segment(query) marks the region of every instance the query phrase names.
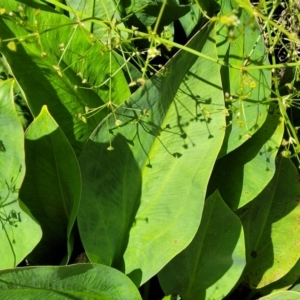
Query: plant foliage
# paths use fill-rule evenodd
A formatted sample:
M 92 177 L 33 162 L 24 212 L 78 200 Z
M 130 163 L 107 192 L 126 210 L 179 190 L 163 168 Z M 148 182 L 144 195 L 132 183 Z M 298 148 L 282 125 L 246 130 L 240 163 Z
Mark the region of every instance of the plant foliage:
M 158 278 L 161 291 L 160 299 L 258 299 L 299 299 L 297 280 L 300 276 L 299 221 L 300 216 L 298 171 L 300 146 L 297 133 L 297 107 L 298 63 L 293 55 L 300 42 L 294 34 L 293 15 L 287 20 L 288 7 L 276 23 L 279 3 L 264 1 L 252 4 L 246 0 L 185 1 L 172 0 L 114 1 L 0 0 L 0 256 L 0 299 L 18 299 L 22 297 L 60 299 L 148 299 L 154 298 L 153 278 Z M 275 54 L 285 48 L 288 54 L 283 64 Z M 290 67 L 293 75 L 283 81 L 279 75 Z

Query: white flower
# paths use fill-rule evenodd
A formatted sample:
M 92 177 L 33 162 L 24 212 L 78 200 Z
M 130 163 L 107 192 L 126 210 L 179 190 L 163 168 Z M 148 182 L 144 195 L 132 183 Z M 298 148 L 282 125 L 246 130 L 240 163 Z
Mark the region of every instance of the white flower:
M 116 121 L 115 119 L 115 124 L 116 126 L 120 126 L 122 123 L 122 121 L 117 119 Z
M 152 47 L 150 48 L 149 48 L 147 52 L 148 52 L 148 56 L 149 58 L 153 58 L 159 55 L 161 55 L 161 54 L 160 50 L 156 49 L 158 48 Z
M 238 18 L 235 14 L 234 14 L 227 16 L 225 15 L 221 16 L 220 21 L 223 24 L 229 27 L 232 26 L 238 26 L 240 24 L 240 20 Z

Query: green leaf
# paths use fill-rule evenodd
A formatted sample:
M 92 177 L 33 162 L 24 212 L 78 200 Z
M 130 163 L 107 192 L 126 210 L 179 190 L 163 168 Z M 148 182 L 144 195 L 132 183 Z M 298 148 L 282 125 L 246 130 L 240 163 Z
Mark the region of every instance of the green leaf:
M 201 7 L 202 10 L 206 12 L 209 16 L 213 16 L 216 12 L 220 10 L 219 0 L 205 1 L 207 0 L 197 0 L 196 4 Z M 224 2 L 228 2 L 226 1 L 221 1 Z
M 143 0 L 135 1 L 133 7 L 133 11 L 137 11 L 136 15 L 137 17 L 145 27 L 153 26 L 156 21 L 162 7 L 164 1 Z M 169 0 L 166 4 L 162 15 L 159 23 L 159 27 L 162 28 L 167 25 L 189 13 L 190 9 L 190 5 L 179 5 L 173 0 Z
M 298 283 L 294 286 L 293 287 L 291 290 L 298 292 L 300 292 L 300 284 Z M 299 260 L 297 264 L 299 265 Z M 299 278 L 298 276 L 297 279 Z
M 41 238 L 42 233 L 40 227 L 32 217 L 26 206 L 18 199 L 19 195 L 19 189 L 22 183 L 25 172 L 24 137 L 23 130 L 14 107 L 14 98 L 13 91 L 14 81 L 10 79 L 0 82 L 0 245 L 0 269 L 14 267 L 24 259 L 28 253 L 32 251 Z
M 92 299 L 111 300 L 141 300 L 138 290 L 130 280 L 122 273 L 106 266 L 93 264 L 80 264 L 62 267 L 26 267 L 2 271 L 0 273 L 0 299 L 5 300 L 30 299 L 47 299 L 51 300 L 68 299 L 75 299 L 88 300 Z
M 101 41 L 114 44 L 119 41 L 117 52 L 113 51 L 113 55 L 120 67 L 123 68 L 124 75 L 133 80 L 136 80 L 141 77 L 141 73 L 139 69 L 130 62 L 126 62 L 126 67 L 123 66 L 125 62 L 124 53 L 128 53 L 128 51 L 136 51 L 136 49 L 132 49 L 130 45 L 130 41 L 126 41 L 128 34 L 119 30 L 119 28 L 125 27 L 124 23 L 121 23 L 121 18 L 126 16 L 125 10 L 129 9 L 131 1 L 113 1 L 109 0 L 101 1 L 93 1 L 69 0 L 68 3 L 74 12 L 76 12 L 76 16 L 71 14 L 75 22 L 79 17 L 86 19 L 93 17 L 93 22 L 84 22 L 90 32 L 97 36 L 101 37 Z M 114 95 L 123 100 L 129 98 L 129 95 L 124 86 L 124 95 Z M 102 22 L 102 23 L 98 20 L 106 20 L 106 22 L 111 22 L 112 29 L 109 32 L 107 25 Z M 117 20 L 117 22 L 113 24 L 113 20 Z M 114 26 L 118 23 L 118 29 Z M 118 83 L 123 82 L 119 79 Z M 121 103 L 120 101 L 116 103 Z
M 47 105 L 51 114 L 63 130 L 77 153 L 80 153 L 84 143 L 96 126 L 106 115 L 106 109 L 88 119 L 86 124 L 75 115 L 84 114 L 86 108 L 96 108 L 112 100 L 117 104 L 121 103 L 130 96 L 129 88 L 119 64 L 105 45 L 100 42 L 100 37 L 91 36 L 81 23 L 79 24 L 53 10 L 49 6 L 43 7 L 40 0 L 34 4 L 40 6 L 41 10 L 13 1 L 0 0 L 0 7 L 6 8 L 6 14 L 0 16 L 0 25 L 1 39 L 0 52 L 4 53 L 7 60 L 14 74 L 25 94 L 30 108 L 34 116 L 38 115 L 43 105 Z M 5 41 L 16 37 L 16 51 L 9 50 Z M 8 14 L 9 11 L 15 11 L 16 16 L 11 18 Z M 17 11 L 18 5 L 24 6 L 23 13 Z M 21 22 L 12 22 L 16 18 Z
M 26 163 L 27 169 L 25 179 L 20 191 L 20 199 L 27 205 L 34 216 L 40 222 L 43 232 L 43 237 L 41 241 L 28 258 L 38 264 L 60 264 L 65 253 L 71 254 L 71 245 L 69 240 L 78 209 L 81 193 L 81 180 L 79 166 L 75 154 L 61 129 L 49 113 L 45 105 L 40 114 L 29 127 L 26 133 L 25 147 L 26 153 Z
M 219 155 L 220 158 L 238 147 L 251 137 L 262 125 L 265 121 L 268 113 L 269 100 L 271 88 L 271 69 L 264 69 L 260 67 L 269 65 L 268 56 L 261 34 L 260 29 L 253 15 L 249 15 L 246 10 L 239 7 L 237 1 L 223 1 L 219 22 L 216 23 L 218 52 L 219 59 L 230 65 L 236 66 L 241 69 L 237 69 L 232 67 L 221 66 L 221 72 L 223 87 L 228 113 L 225 139 Z M 231 17 L 235 10 L 237 11 L 236 16 L 239 23 L 237 26 L 228 26 L 231 24 L 226 23 L 226 17 Z
M 251 139 L 247 140 L 244 144 L 227 155 L 218 160 L 215 166 L 210 180 L 209 189 L 211 194 L 215 189 L 219 189 L 221 196 L 230 208 L 234 210 L 245 205 L 257 196 L 263 190 L 273 177 L 275 173 L 275 159 L 282 140 L 284 129 L 284 122 L 280 118 L 280 113 L 275 104 L 271 104 L 269 112 L 266 121 L 260 129 L 255 133 Z
M 92 0 L 94 1 L 87 0 L 89 1 L 75 0 L 71 0 L 67 2 L 75 13 L 76 11 L 76 16 L 73 14 L 71 14 L 74 20 L 82 17 L 87 18 L 93 17 L 99 20 L 104 21 L 111 21 L 114 19 L 120 23 L 121 17 L 119 9 L 121 8 L 120 2 L 125 2 L 123 1 L 114 1 L 108 0 L 100 1 Z M 87 22 L 88 30 L 95 35 L 99 36 L 106 41 L 108 39 L 107 32 L 107 27 L 104 23 L 98 22 Z M 113 37 L 116 32 L 112 31 L 111 33 Z
M 26 129 L 31 122 L 32 122 L 33 118 L 26 102 L 25 99 L 23 91 L 20 88 L 17 82 L 14 85 L 14 93 L 15 97 L 14 100 L 16 108 L 16 111 L 18 115 L 20 121 L 24 129 Z M 13 77 L 13 74 L 9 65 L 6 59 L 3 54 L 0 54 L 0 80 L 5 80 Z
M 198 4 L 199 3 L 195 3 L 191 5 L 190 12 L 185 15 L 179 19 L 180 22 L 187 37 L 189 37 L 192 32 L 195 28 L 199 24 L 203 17 L 199 9 Z
M 81 238 L 90 261 L 114 266 L 126 272 L 137 285 L 144 283 L 159 271 L 162 267 L 191 242 L 199 226 L 208 181 L 225 133 L 220 129 L 226 120 L 218 108 L 224 104 L 218 65 L 185 52 L 181 51 L 159 72 L 132 96 L 126 104 L 115 111 L 105 124 L 100 124 L 87 143 L 80 159 L 83 184 L 82 200 L 78 215 L 78 221 Z M 215 36 L 214 30 L 212 26 L 201 29 L 190 42 L 188 46 L 216 57 Z M 119 127 L 115 125 L 115 117 L 123 123 Z
M 288 273 L 296 263 L 300 257 L 298 246 L 299 241 L 300 225 L 298 221 L 300 214 L 299 200 L 300 188 L 298 180 L 298 171 L 290 160 L 283 158 L 278 158 L 277 170 L 272 180 L 264 190 L 252 201 L 237 211 L 244 227 L 247 257 L 247 263 L 245 271 L 243 275 L 245 281 L 252 287 L 257 288 L 261 288 L 279 279 Z
M 263 297 L 259 298 L 259 300 L 299 300 L 300 298 L 300 294 L 299 292 L 289 291 L 285 291 L 283 292 L 279 292 Z
M 166 294 L 180 294 L 185 300 L 192 299 L 223 299 L 231 290 L 237 282 L 241 275 L 246 264 L 243 228 L 240 221 L 237 217 L 228 207 L 223 201 L 217 191 L 206 200 L 200 226 L 192 242 L 159 272 L 159 280 L 163 289 Z
M 262 295 L 267 295 L 276 291 L 284 290 L 284 291 L 288 289 L 299 279 L 300 275 L 300 259 L 298 259 L 297 263 L 293 266 L 289 272 L 278 280 L 258 290 L 258 292 Z M 290 289 L 294 291 L 300 292 L 300 285 L 297 284 Z

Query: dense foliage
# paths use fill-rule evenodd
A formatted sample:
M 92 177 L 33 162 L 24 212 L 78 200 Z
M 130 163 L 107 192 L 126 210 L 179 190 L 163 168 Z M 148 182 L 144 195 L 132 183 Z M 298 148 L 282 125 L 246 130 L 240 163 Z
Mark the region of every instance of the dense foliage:
M 297 131 L 298 39 L 296 35 L 298 7 L 292 2 L 261 1 L 254 6 L 246 0 L 185 1 L 175 0 L 110 1 L 0 0 L 0 299 L 42 299 L 163 299 L 240 299 L 300 299 L 300 288 L 297 281 L 300 276 L 300 188 L 297 168 L 300 149 Z M 153 278 L 158 278 L 163 295 L 153 295 L 158 284 Z

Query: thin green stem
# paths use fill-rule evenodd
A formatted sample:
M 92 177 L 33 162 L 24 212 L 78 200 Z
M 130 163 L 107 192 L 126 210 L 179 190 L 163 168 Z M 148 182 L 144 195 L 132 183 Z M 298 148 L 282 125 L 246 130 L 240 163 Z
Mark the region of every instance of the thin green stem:
M 63 4 L 59 1 L 55 0 L 44 0 L 47 2 L 56 6 L 56 7 L 61 9 L 62 10 L 67 11 L 71 13 L 74 13 L 74 10 L 68 6 Z M 77 12 L 79 16 L 80 12 L 76 11 L 75 11 L 77 15 Z
M 78 27 L 78 25 L 74 25 L 77 27 L 75 27 L 71 36 L 66 46 L 64 47 L 63 52 L 61 56 L 57 65 L 59 66 L 61 62 L 61 61 L 63 58 L 65 54 L 65 53 L 69 46 L 73 38 Z
M 156 40 L 163 44 L 177 48 L 216 63 L 220 65 L 240 70 L 270 69 L 291 67 L 300 66 L 300 62 L 293 62 L 277 64 L 276 63 L 269 65 L 261 65 L 241 66 L 233 65 L 211 57 L 203 54 L 197 51 L 185 46 L 162 38 L 156 35 L 155 40 Z M 292 34 L 270 19 L 270 15 L 266 17 L 257 10 L 253 10 L 253 8 L 249 5 L 243 1 L 239 0 L 241 6 L 248 10 L 251 14 L 263 20 L 277 29 L 287 36 L 291 40 L 300 43 L 299 39 L 298 39 Z M 80 22 L 85 22 L 90 21 L 101 25 L 110 27 L 111 21 L 106 21 L 102 19 L 88 16 L 69 7 L 61 3 L 56 0 L 44 0 L 47 2 L 55 5 L 65 10 L 73 13 L 80 14 L 83 18 Z M 132 29 L 122 27 L 117 25 L 117 30 L 133 34 L 137 31 Z M 150 39 L 149 33 L 138 32 L 139 37 Z M 160 10 L 161 16 L 163 12 L 163 9 Z M 140 8 L 141 10 L 144 6 Z M 45 32 L 44 30 L 41 34 Z M 158 24 L 158 22 L 155 23 Z
M 109 100 L 111 103 L 112 99 L 112 51 L 111 34 L 111 30 L 109 30 L 108 33 L 108 39 L 109 55 L 109 66 L 110 70 L 109 72 L 110 76 L 109 85 Z
M 168 45 L 185 51 L 208 60 L 216 63 L 220 65 L 229 67 L 240 70 L 249 70 L 264 69 L 268 69 L 298 66 L 300 65 L 300 61 L 298 62 L 286 63 L 276 64 L 276 63 L 269 65 L 262 65 L 240 66 L 227 63 L 221 60 L 213 58 L 200 52 L 185 46 L 169 40 L 164 39 L 156 35 L 155 40 L 162 44 Z M 118 30 L 134 34 L 134 30 L 126 28 L 118 27 Z M 138 35 L 143 38 L 149 38 L 149 33 L 138 32 Z
M 206 11 L 202 9 L 201 5 L 200 5 L 198 0 L 196 0 L 196 4 L 198 8 L 203 15 L 205 17 L 210 20 L 211 18 L 207 15 Z
M 55 8 L 58 12 L 63 14 L 63 10 L 60 6 L 56 6 L 56 8 Z M 58 0 L 59 3 L 63 2 L 61 1 L 63 0 Z
M 291 33 L 281 26 L 258 11 L 258 10 L 251 7 L 250 2 L 248 3 L 245 1 L 241 0 L 237 0 L 240 6 L 246 10 L 252 15 L 259 18 L 264 21 L 270 24 L 281 32 L 289 38 L 290 40 L 299 44 L 300 42 L 300 41 L 297 37 L 297 36 Z
M 157 17 L 156 21 L 153 31 L 154 35 L 155 34 L 157 33 L 158 27 L 160 23 L 163 13 L 167 3 L 167 0 L 164 0 L 160 10 L 159 13 L 158 17 Z
M 283 100 L 284 100 L 280 93 L 279 88 L 279 83 L 278 76 L 276 75 L 274 76 L 273 77 L 274 86 L 275 90 L 274 92 L 276 95 L 278 100 L 278 104 L 281 116 L 283 117 L 286 127 L 287 125 L 287 130 L 290 136 L 292 136 L 296 143 L 298 149 L 296 149 L 296 156 L 299 152 L 299 141 L 296 130 L 291 122 L 286 110 L 286 108 Z M 272 32 L 270 26 L 271 22 L 266 22 L 266 25 L 269 43 L 270 43 L 270 47 L 274 49 L 275 47 L 275 42 L 273 38 L 272 37 Z M 277 64 L 276 66 L 276 59 L 274 51 L 272 51 L 271 54 L 272 67 L 277 66 L 281 66 L 282 68 L 286 67 L 287 64 Z M 270 13 L 268 17 L 268 21 L 272 16 L 276 8 L 274 5 L 273 8 Z M 299 65 L 299 61 L 298 63 L 292 63 L 288 65 L 292 65 L 291 64 Z

